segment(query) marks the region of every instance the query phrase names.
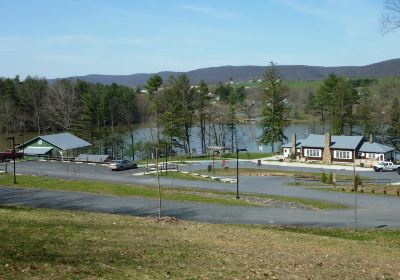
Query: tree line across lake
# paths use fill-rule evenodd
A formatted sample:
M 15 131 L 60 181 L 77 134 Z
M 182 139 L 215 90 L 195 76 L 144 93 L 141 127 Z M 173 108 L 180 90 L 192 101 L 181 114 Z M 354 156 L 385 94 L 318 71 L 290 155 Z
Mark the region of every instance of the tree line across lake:
M 140 152 L 142 157 L 150 156 L 158 146 L 157 154 L 161 154 L 161 150 L 170 153 L 175 146 L 189 154 L 192 150 L 191 137 L 195 126 L 199 127 L 199 137 L 203 155 L 207 152 L 207 146 L 213 145 L 226 146 L 234 150 L 237 141 L 236 126 L 239 120 L 254 119 L 259 120 L 258 124 L 262 129 L 262 135 L 256 139 L 259 144 L 283 143 L 286 139 L 283 131 L 293 120 L 314 118 L 321 122 L 324 131 L 329 131 L 333 134 L 373 134 L 382 142 L 391 144 L 399 147 L 400 139 L 399 79 L 349 79 L 331 74 L 324 80 L 315 82 L 314 86 L 298 88 L 289 86 L 294 83 L 282 81 L 278 65 L 270 64 L 257 87 L 251 89 L 231 81 L 221 82 L 216 85 L 208 85 L 204 80 L 193 87 L 186 75 L 171 77 L 164 81 L 157 75 L 150 78 L 144 87 L 147 91 L 115 84 L 107 85 L 61 79 L 51 83 L 44 79 L 29 77 L 22 81 L 17 77 L 13 79 L 0 79 L 0 131 L 5 135 L 34 131 L 40 134 L 59 131 L 70 131 L 94 144 L 93 153 L 107 153 L 115 155 L 124 142 L 118 135 L 118 130 L 122 127 L 131 134 L 132 142 L 126 149 Z M 134 126 L 139 123 L 155 128 L 151 139 L 133 143 Z

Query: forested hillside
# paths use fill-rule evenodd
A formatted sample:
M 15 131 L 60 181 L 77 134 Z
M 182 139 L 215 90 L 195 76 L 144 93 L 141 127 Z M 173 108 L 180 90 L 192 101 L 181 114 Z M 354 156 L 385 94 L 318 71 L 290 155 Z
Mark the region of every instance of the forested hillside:
M 327 77 L 329 73 L 334 73 L 339 76 L 343 76 L 355 78 L 362 77 L 376 78 L 391 77 L 400 77 L 400 59 L 394 59 L 364 66 L 352 66 L 330 67 L 295 65 L 284 65 L 280 66 L 280 71 L 284 79 L 288 81 L 305 80 L 320 80 Z M 208 83 L 214 84 L 220 81 L 226 81 L 230 80 L 241 81 L 260 79 L 265 71 L 266 66 L 223 66 L 219 67 L 212 67 L 199 69 L 186 72 L 172 72 L 170 71 L 155 73 L 165 80 L 172 75 L 176 77 L 182 74 L 186 74 L 193 85 L 198 84 L 200 80 L 204 80 Z M 150 73 L 140 73 L 129 75 L 91 75 L 71 77 L 67 79 L 75 80 L 79 79 L 87 82 L 107 84 L 116 83 L 122 85 L 134 87 L 146 84 L 146 81 L 154 74 Z

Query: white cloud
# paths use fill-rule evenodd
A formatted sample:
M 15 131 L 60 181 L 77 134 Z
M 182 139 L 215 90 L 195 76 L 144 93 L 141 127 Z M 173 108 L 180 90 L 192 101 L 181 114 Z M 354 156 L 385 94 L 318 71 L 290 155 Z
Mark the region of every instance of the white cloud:
M 327 16 L 326 11 L 318 5 L 312 5 L 303 3 L 305 2 L 299 3 L 298 1 L 288 0 L 277 0 L 275 1 L 290 8 L 299 12 L 310 15 L 321 17 L 325 17 Z
M 240 15 L 227 10 L 221 10 L 210 7 L 201 6 L 187 5 L 181 5 L 180 8 L 187 11 L 196 13 L 200 14 L 216 19 L 220 20 L 236 18 Z
M 370 5 L 365 5 L 365 0 L 324 0 L 316 1 L 306 0 L 302 1 L 290 0 L 272 0 L 278 3 L 303 14 L 312 16 L 334 24 L 339 25 L 345 36 L 350 39 L 359 38 L 361 37 L 374 38 L 379 35 L 379 25 L 380 13 Z
M 38 41 L 39 44 L 46 45 L 132 45 L 149 46 L 151 43 L 151 39 L 147 38 L 131 37 L 99 37 L 83 34 L 67 34 L 63 35 L 50 36 L 42 40 Z

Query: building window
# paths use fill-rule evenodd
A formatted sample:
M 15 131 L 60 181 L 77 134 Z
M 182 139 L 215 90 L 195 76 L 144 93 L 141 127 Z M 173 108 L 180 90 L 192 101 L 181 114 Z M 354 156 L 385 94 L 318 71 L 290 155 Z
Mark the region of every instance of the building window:
M 305 152 L 306 157 L 321 157 L 321 150 L 317 149 L 306 149 Z
M 42 140 L 40 138 L 38 141 L 38 145 L 42 145 Z
M 335 151 L 334 153 L 334 157 L 338 159 L 352 159 L 352 152 L 348 151 Z
M 380 157 L 379 156 L 379 154 L 371 153 L 366 153 L 366 158 L 371 158 L 372 159 Z

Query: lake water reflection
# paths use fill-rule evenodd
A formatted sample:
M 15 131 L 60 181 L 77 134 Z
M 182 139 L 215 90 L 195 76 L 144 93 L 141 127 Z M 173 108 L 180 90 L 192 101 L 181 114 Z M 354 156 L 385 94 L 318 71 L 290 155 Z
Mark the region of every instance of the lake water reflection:
M 241 124 L 236 126 L 237 132 L 237 140 L 239 148 L 245 148 L 250 152 L 258 152 L 259 148 L 258 139 L 262 132 L 261 128 L 254 124 Z M 322 126 L 318 124 L 308 123 L 298 123 L 290 125 L 283 131 L 289 142 L 292 135 L 294 132 L 297 136 L 297 140 L 305 137 L 311 133 L 322 133 Z M 134 141 L 148 141 L 155 138 L 156 133 L 155 129 L 145 128 L 141 128 L 134 131 Z M 199 127 L 193 127 L 191 135 L 191 148 L 195 150 L 197 154 L 201 153 L 201 140 Z M 225 146 L 231 148 L 231 132 L 225 128 Z M 209 131 L 207 127 L 206 145 L 215 145 L 213 137 L 209 137 Z M 132 141 L 129 133 L 124 136 L 124 142 L 128 147 Z M 272 152 L 272 145 L 261 145 L 263 152 Z M 236 148 L 236 132 L 234 135 L 234 144 Z M 278 142 L 275 146 L 275 151 L 277 150 Z M 220 135 L 220 129 L 216 132 Z M 212 128 L 210 133 L 213 134 Z

